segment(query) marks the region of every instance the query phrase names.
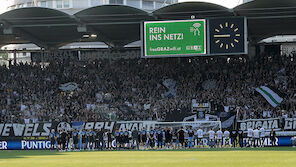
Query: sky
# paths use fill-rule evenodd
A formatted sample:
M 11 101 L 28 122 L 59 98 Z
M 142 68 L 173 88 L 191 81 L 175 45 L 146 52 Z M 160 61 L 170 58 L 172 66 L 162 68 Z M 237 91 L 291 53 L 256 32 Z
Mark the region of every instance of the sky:
M 2 13 L 6 11 L 8 5 L 8 1 L 10 0 L 0 0 L 0 13 Z
M 179 0 L 179 2 L 193 1 L 197 1 L 208 2 L 214 3 L 230 8 L 232 8 L 240 4 L 244 0 Z M 0 13 L 6 12 L 5 11 L 8 5 L 9 1 L 10 0 L 0 0 Z
M 242 3 L 244 1 L 242 0 L 179 0 L 179 2 L 195 1 L 208 2 L 218 4 L 222 6 L 229 7 L 227 8 L 232 8 Z

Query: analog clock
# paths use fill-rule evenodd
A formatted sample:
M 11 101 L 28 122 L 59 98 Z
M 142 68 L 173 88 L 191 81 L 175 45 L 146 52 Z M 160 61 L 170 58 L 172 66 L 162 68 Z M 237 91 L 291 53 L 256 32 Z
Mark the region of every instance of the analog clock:
M 238 37 L 242 36 L 241 35 L 239 31 L 239 27 L 232 23 L 226 22 L 224 23 L 219 24 L 219 26 L 215 28 L 215 32 L 213 35 L 213 36 L 215 40 L 215 44 L 218 45 L 219 45 L 220 48 L 224 48 L 227 50 L 235 47 L 235 45 L 239 43 L 240 38 L 236 38 Z
M 215 53 L 226 53 L 224 54 L 233 53 L 244 53 L 245 51 L 245 33 L 244 18 L 231 18 L 229 19 L 218 19 L 210 20 L 210 50 L 212 54 Z

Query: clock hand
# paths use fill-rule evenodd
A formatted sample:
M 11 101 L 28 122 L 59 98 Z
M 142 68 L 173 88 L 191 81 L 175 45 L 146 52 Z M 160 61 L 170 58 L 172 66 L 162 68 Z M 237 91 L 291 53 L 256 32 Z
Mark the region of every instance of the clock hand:
M 231 36 L 228 34 L 224 34 L 226 35 L 214 35 L 215 38 L 229 38 Z

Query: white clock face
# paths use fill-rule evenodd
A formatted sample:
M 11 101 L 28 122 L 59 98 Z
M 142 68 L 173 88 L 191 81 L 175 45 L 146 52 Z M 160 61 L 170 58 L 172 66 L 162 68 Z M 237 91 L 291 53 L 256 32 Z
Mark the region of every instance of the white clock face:
M 227 22 L 226 22 L 219 24 L 219 26 L 215 28 L 214 35 L 213 35 L 215 42 L 215 44 L 219 46 L 222 50 L 222 48 L 227 50 L 235 47 L 240 41 L 241 34 L 239 29 L 235 24 Z

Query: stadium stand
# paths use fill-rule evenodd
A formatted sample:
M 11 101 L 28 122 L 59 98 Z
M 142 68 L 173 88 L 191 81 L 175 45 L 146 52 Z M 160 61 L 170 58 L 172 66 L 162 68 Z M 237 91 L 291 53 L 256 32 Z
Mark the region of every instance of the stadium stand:
M 193 58 L 147 59 L 135 59 L 125 60 L 121 59 L 112 61 L 105 59 L 82 63 L 64 60 L 54 61 L 45 66 L 36 63 L 28 64 L 21 63 L 16 65 L 4 66 L 0 67 L 0 92 L 0 122 L 5 123 L 13 122 L 26 123 L 31 123 L 54 121 L 107 121 L 111 119 L 120 120 L 165 120 L 176 111 L 185 115 L 191 112 L 192 99 L 201 102 L 210 102 L 215 112 L 232 111 L 237 112 L 240 120 L 255 118 L 268 118 L 275 117 L 296 118 L 295 102 L 295 87 L 296 79 L 294 74 L 295 66 L 294 56 L 282 56 L 274 54 L 256 56 L 253 60 L 246 57 Z M 286 98 L 278 107 L 274 108 L 267 103 L 254 89 L 262 85 L 267 85 L 277 88 L 280 92 L 284 92 Z M 168 83 L 174 86 L 168 89 Z

